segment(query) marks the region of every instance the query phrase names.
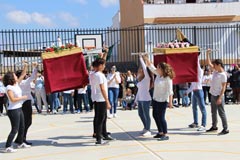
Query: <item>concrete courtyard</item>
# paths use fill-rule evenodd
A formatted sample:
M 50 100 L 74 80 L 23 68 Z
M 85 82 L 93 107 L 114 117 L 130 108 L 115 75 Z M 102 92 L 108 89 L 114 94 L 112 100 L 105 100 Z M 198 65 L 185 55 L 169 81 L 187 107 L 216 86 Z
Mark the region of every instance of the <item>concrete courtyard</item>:
M 10 130 L 10 123 L 7 116 L 0 117 L 0 160 L 65 160 L 69 159 L 74 160 L 146 160 L 240 160 L 240 105 L 226 105 L 225 108 L 226 109 L 230 133 L 227 135 L 218 136 L 217 133 L 209 133 L 199 132 L 194 129 L 188 128 L 188 124 L 192 123 L 192 112 L 191 107 L 185 108 L 180 108 L 168 109 L 166 117 L 168 122 L 169 134 L 170 139 L 167 141 L 159 141 L 150 137 L 141 137 L 140 132 L 143 128 L 140 120 L 138 116 L 137 110 L 127 111 L 118 110 L 118 118 L 108 119 L 107 124 L 108 129 L 117 140 L 110 142 L 110 145 L 104 146 L 95 146 L 95 141 L 92 137 L 93 123 L 93 112 L 78 114 L 61 114 L 61 112 L 55 115 L 37 114 L 33 114 L 33 123 L 29 131 L 28 139 L 34 144 L 30 149 L 20 149 L 15 153 L 4 153 L 4 147 L 7 136 Z M 211 119 L 210 106 L 207 106 L 208 116 L 207 123 L 207 128 L 211 127 Z M 152 119 L 151 127 L 154 136 L 157 130 L 154 120 Z M 219 117 L 218 132 L 222 131 L 222 125 Z M 201 113 L 198 117 L 201 118 Z

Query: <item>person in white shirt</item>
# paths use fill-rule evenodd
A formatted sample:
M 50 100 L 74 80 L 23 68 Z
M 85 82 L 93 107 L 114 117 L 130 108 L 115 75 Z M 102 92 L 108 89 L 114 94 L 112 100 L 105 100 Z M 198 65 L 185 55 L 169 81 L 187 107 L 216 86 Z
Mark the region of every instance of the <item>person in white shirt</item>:
M 117 116 L 116 114 L 118 102 L 119 88 L 119 83 L 121 83 L 121 80 L 120 73 L 116 71 L 116 66 L 112 66 L 111 68 L 111 72 L 107 75 L 108 85 L 108 93 L 109 99 L 111 106 L 109 118 L 115 117 Z
M 134 91 L 135 87 L 136 87 L 135 84 L 135 80 L 130 70 L 127 71 L 126 84 L 126 88 L 130 88 L 135 95 Z
M 73 102 L 74 90 L 65 90 L 67 91 L 63 91 L 63 97 L 64 101 L 63 102 L 63 113 L 65 114 L 66 113 L 68 109 L 67 105 L 69 104 L 70 106 L 70 111 L 73 115 L 74 112 L 73 107 Z
M 85 111 L 87 112 L 85 113 L 89 112 L 88 100 L 87 95 L 87 86 L 82 87 L 84 88 L 79 88 L 78 91 L 78 96 L 77 100 L 78 104 L 78 109 L 77 113 L 79 113 L 83 112 L 82 106 L 82 102 L 83 102 Z
M 25 76 L 26 75 L 27 65 L 28 64 L 24 63 L 24 67 L 21 75 L 18 79 L 14 72 L 8 72 L 4 75 L 3 82 L 3 83 L 6 88 L 6 93 L 9 100 L 8 111 L 8 116 L 10 120 L 12 129 L 7 139 L 7 141 L 5 147 L 6 147 L 5 151 L 9 153 L 16 152 L 16 150 L 11 146 L 14 138 L 17 133 L 18 133 L 17 139 L 19 140 L 18 143 L 18 148 L 27 148 L 31 147 L 28 145 L 23 142 L 24 138 L 24 128 L 25 130 L 24 121 L 24 117 L 22 109 L 22 105 L 25 100 L 27 99 L 27 95 L 22 95 L 22 91 L 19 85 Z
M 46 98 L 46 93 L 44 83 L 44 76 L 41 74 L 43 74 L 43 70 L 42 72 L 39 71 L 37 75 L 37 77 L 35 81 L 35 93 L 37 101 L 37 104 L 40 111 L 42 111 L 42 100 L 44 104 L 47 112 L 48 112 L 48 104 Z
M 212 127 L 206 132 L 211 132 L 216 131 L 218 130 L 217 125 L 217 111 L 221 119 L 223 127 L 223 130 L 219 133 L 220 135 L 227 134 L 229 133 L 227 120 L 226 115 L 224 108 L 224 94 L 226 89 L 227 81 L 227 74 L 224 70 L 224 68 L 223 63 L 221 59 L 217 59 L 211 62 L 210 57 L 211 50 L 209 49 L 208 49 L 206 55 L 207 53 L 207 62 L 210 67 L 214 70 L 212 78 L 212 82 L 210 86 L 211 99 L 211 103 L 212 123 Z
M 6 89 L 3 84 L 2 81 L 2 76 L 0 76 L 0 116 L 4 115 L 3 114 L 3 108 L 5 104 L 5 108 L 6 106 L 5 97 Z
M 95 72 L 90 74 L 90 78 L 91 90 L 92 90 L 91 94 L 92 100 L 93 100 L 95 109 L 94 126 L 96 133 L 96 145 L 104 145 L 108 143 L 102 139 L 102 135 L 103 136 L 105 140 L 112 140 L 112 139 L 107 133 L 106 125 L 107 117 L 107 109 L 110 109 L 111 107 L 110 103 L 108 99 L 108 94 L 107 90 L 108 90 L 107 84 L 107 80 L 104 74 L 102 73 L 105 67 L 105 65 L 106 61 L 101 58 L 97 58 L 92 64 L 95 70 Z
M 198 81 L 196 82 L 192 82 L 190 88 L 187 90 L 185 95 L 187 95 L 191 92 L 193 93 L 192 96 L 192 104 L 193 116 L 194 122 L 188 126 L 191 128 L 198 128 L 197 131 L 206 131 L 206 128 L 207 114 L 204 99 L 204 95 L 202 87 L 202 83 L 203 71 L 200 65 L 199 61 L 199 59 L 197 63 L 198 71 Z M 202 117 L 201 125 L 199 128 L 198 123 L 198 111 L 197 106 L 198 104 L 202 114 Z
M 204 100 L 206 105 L 208 105 L 207 101 L 206 100 L 207 96 L 208 98 L 209 104 L 211 101 L 211 95 L 209 91 L 210 90 L 210 86 L 212 79 L 212 75 L 210 70 L 209 69 L 205 69 L 202 81 L 202 85 L 204 94 Z
M 153 117 L 156 123 L 158 130 L 158 134 L 153 137 L 156 138 L 161 138 L 158 140 L 168 140 L 169 138 L 167 135 L 167 123 L 165 117 L 166 110 L 167 106 L 172 107 L 173 89 L 173 84 L 172 80 L 175 76 L 175 74 L 171 66 L 168 64 L 164 62 L 159 63 L 155 69 L 155 67 L 150 61 L 147 54 L 144 57 L 146 64 L 149 68 L 156 76 L 154 83 L 153 102 L 152 101 L 153 111 Z
M 140 56 L 140 60 L 141 66 L 138 70 L 137 77 L 138 81 L 137 86 L 138 89 L 135 101 L 138 103 L 138 114 L 142 122 L 144 127 L 142 133 L 143 136 L 150 136 L 151 134 L 150 128 L 151 124 L 151 119 L 149 114 L 150 108 L 150 104 L 152 99 L 150 93 L 151 82 L 152 84 L 153 82 L 153 78 L 150 72 L 151 72 L 146 66 L 143 59 L 141 55 Z
M 24 143 L 29 144 L 27 145 L 32 145 L 32 143 L 28 142 L 26 138 L 28 130 L 32 123 L 32 106 L 33 98 L 31 92 L 31 82 L 36 79 L 37 75 L 37 66 L 38 64 L 34 62 L 33 64 L 32 62 L 33 69 L 32 73 L 30 77 L 25 76 L 24 78 L 19 85 L 22 91 L 23 96 L 24 95 L 27 95 L 27 100 L 23 102 L 22 109 L 24 116 L 25 125 L 24 136 Z M 15 74 L 19 79 L 22 73 L 22 70 L 17 70 Z M 15 143 L 19 143 L 18 141 L 20 140 L 16 139 L 15 142 Z

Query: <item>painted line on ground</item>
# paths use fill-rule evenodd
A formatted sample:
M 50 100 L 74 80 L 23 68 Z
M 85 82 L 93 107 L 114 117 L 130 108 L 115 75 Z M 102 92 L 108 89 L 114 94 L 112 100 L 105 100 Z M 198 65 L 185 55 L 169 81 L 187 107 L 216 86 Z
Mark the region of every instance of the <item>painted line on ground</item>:
M 143 143 L 138 140 L 130 134 L 123 128 L 113 120 L 112 122 L 111 120 L 112 123 L 126 134 L 127 134 L 129 138 L 130 138 L 136 143 L 151 154 L 152 155 L 157 158 L 161 160 L 164 160 L 164 158 L 155 153 L 153 150 L 148 147 Z

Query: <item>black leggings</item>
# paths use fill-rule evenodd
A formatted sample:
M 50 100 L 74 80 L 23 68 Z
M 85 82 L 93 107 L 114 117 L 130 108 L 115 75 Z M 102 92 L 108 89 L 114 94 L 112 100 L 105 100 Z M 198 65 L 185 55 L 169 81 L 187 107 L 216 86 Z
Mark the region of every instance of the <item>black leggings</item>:
M 204 96 L 204 100 L 206 104 L 206 100 L 207 96 L 210 104 L 211 101 L 211 95 L 209 91 L 210 91 L 210 87 L 207 86 L 203 86 Z
M 165 117 L 166 110 L 168 103 L 166 102 L 161 102 L 153 101 L 153 117 L 157 126 L 159 134 L 160 132 L 161 134 L 161 132 L 165 134 L 167 133 L 167 123 Z
M 24 115 L 22 111 L 22 108 L 17 108 L 19 109 L 9 110 L 8 109 L 8 113 L 7 113 L 11 123 L 11 127 L 12 127 L 11 131 L 9 135 L 5 146 L 6 148 L 11 146 L 14 138 L 17 133 L 18 133 L 18 135 L 16 139 L 17 141 L 18 139 L 17 143 L 21 144 L 23 143 L 24 131 L 25 127 L 24 120 Z
M 96 134 L 96 139 L 97 141 L 101 140 L 101 136 L 102 136 L 106 137 L 107 135 L 106 125 L 107 117 L 107 113 L 106 102 L 94 102 L 95 111 L 94 122 L 94 130 Z
M 2 97 L 0 97 L 0 113 L 3 113 L 3 109 L 4 101 L 4 96 Z
M 26 138 L 28 130 L 32 123 L 32 105 L 31 100 L 28 100 L 24 102 L 22 106 L 23 113 L 24 115 L 25 125 L 24 136 L 24 140 L 25 142 Z

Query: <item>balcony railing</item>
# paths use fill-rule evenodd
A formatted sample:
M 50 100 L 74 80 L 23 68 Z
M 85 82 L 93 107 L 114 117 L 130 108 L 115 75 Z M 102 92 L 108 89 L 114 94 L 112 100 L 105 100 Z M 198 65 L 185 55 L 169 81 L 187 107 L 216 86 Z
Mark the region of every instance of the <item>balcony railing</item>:
M 142 1 L 146 4 L 176 4 L 191 3 L 214 3 L 229 2 L 240 2 L 239 0 L 144 0 Z

